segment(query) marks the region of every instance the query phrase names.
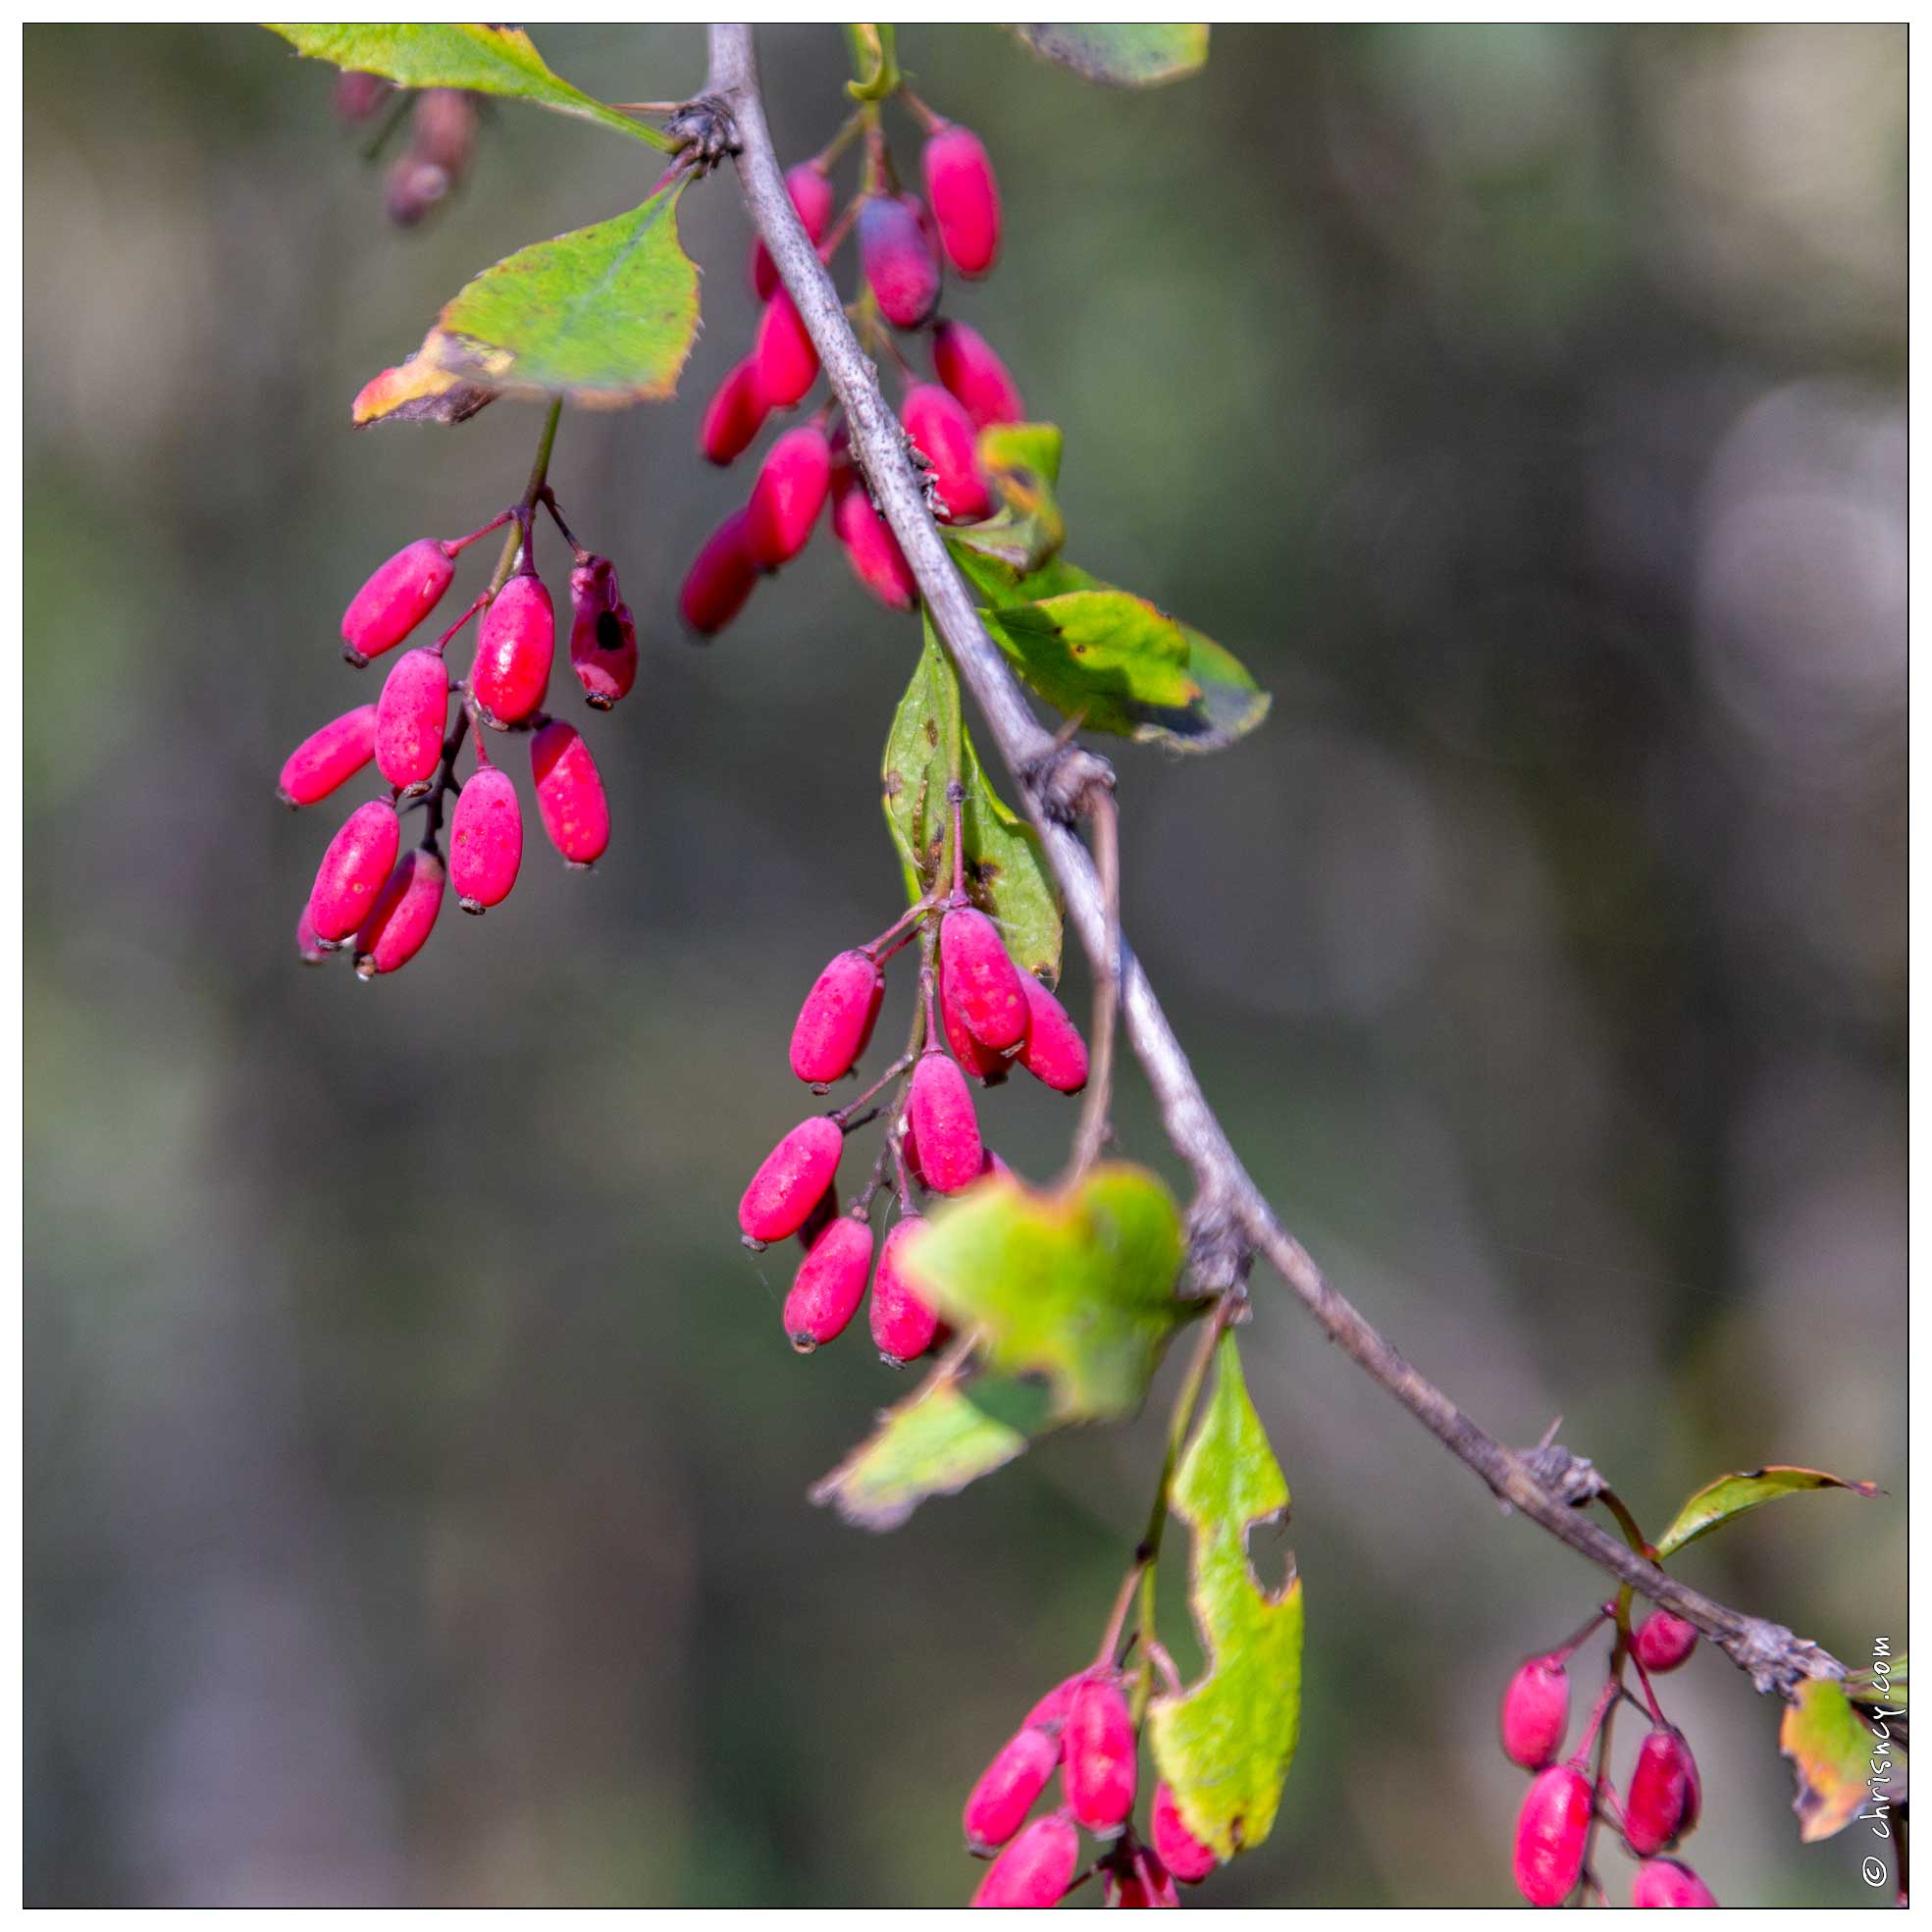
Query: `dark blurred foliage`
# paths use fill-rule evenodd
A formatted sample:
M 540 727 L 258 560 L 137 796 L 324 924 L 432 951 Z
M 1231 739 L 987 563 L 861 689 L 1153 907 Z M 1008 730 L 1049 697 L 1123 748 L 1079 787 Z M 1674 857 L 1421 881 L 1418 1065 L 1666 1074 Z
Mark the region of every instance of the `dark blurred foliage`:
M 553 478 L 581 535 L 617 557 L 648 653 L 638 694 L 593 729 L 619 829 L 596 876 L 570 876 L 535 847 L 515 898 L 376 988 L 295 965 L 290 928 L 334 816 L 273 804 L 286 748 L 362 693 L 333 639 L 347 595 L 401 541 L 468 529 L 515 494 L 539 419 L 505 403 L 459 429 L 348 431 L 346 401 L 479 266 L 638 197 L 651 157 L 537 109 L 491 106 L 463 187 L 426 230 L 397 234 L 320 68 L 253 29 L 29 29 L 26 38 L 26 1887 L 33 1902 L 907 1903 L 965 1898 L 958 1802 L 1028 1701 L 1091 1648 L 1156 1470 L 1158 1423 L 1064 1439 L 877 1540 L 807 1505 L 804 1492 L 901 1387 L 859 1337 L 801 1362 L 778 1333 L 787 1257 L 738 1247 L 732 1210 L 748 1167 L 808 1105 L 784 1067 L 794 1006 L 824 958 L 891 917 L 900 884 L 875 802 L 876 754 L 914 647 L 821 542 L 708 651 L 676 635 L 674 587 L 702 536 L 748 486 L 692 454 L 699 408 L 751 334 L 743 214 L 728 179 L 685 199 L 707 323 L 675 405 L 565 420 Z M 1011 235 L 1002 270 L 954 304 L 1001 344 L 1036 412 L 1066 426 L 1070 553 L 1220 637 L 1278 694 L 1262 733 L 1211 760 L 1121 748 L 1129 924 L 1244 1158 L 1342 1287 L 1490 1428 L 1529 1442 L 1555 1417 L 1651 1523 L 1715 1469 L 1793 1459 L 1881 1481 L 1887 1499 L 1799 1498 L 1687 1553 L 1685 1576 L 1857 1659 L 1903 1631 L 1905 1500 L 1905 47 L 1903 29 L 1512 27 L 1220 31 L 1205 78 L 1146 95 L 1090 92 L 988 28 L 904 32 L 923 93 L 984 133 L 1003 174 Z M 1491 1500 L 1260 1279 L 1249 1378 L 1292 1482 L 1309 1626 L 1305 1741 L 1276 1836 L 1200 1903 L 1502 1902 L 1518 1778 L 1493 1747 L 1493 1697 L 1515 1658 L 1572 1628 L 1600 1580 Z M 1859 1901 L 1854 1837 L 1798 1848 L 1771 1706 L 1709 1654 L 1670 1684 L 1708 1793 L 1692 1857 L 1726 1903 Z M 552 63 L 608 97 L 676 96 L 703 79 L 695 29 L 540 30 Z M 773 121 L 788 157 L 817 145 L 840 115 L 838 34 L 765 29 Z M 1054 1171 L 1070 1110 L 1011 1086 L 983 1117 L 1021 1172 Z M 1174 1170 L 1131 1078 L 1119 1123 L 1128 1152 Z

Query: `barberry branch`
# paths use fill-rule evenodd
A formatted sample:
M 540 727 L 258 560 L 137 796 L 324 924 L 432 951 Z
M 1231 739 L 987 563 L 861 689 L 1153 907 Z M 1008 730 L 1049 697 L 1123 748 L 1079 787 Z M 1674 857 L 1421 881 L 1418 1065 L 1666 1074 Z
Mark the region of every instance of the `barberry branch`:
M 1269 1262 L 1332 1341 L 1488 1487 L 1495 1496 L 1637 1593 L 1692 1623 L 1764 1690 L 1790 1697 L 1805 1678 L 1846 1676 L 1838 1659 L 1783 1627 L 1731 1608 L 1675 1579 L 1593 1522 L 1540 1480 L 1529 1460 L 1487 1432 L 1420 1372 L 1336 1289 L 1278 1217 L 1232 1148 L 1125 937 L 1117 933 L 1093 860 L 1070 828 L 1095 788 L 1113 787 L 1108 761 L 1048 732 L 1038 722 L 986 628 L 930 514 L 905 435 L 846 316 L 841 299 L 791 203 L 764 118 L 751 26 L 726 24 L 708 27 L 710 70 L 704 95 L 732 122 L 728 139 L 752 220 L 803 320 L 848 421 L 851 447 L 915 579 L 929 615 L 1020 788 L 1083 947 L 1099 977 L 1118 967 L 1119 1000 L 1127 1034 L 1155 1096 L 1169 1137 L 1200 1188 L 1193 1219 L 1197 1241 L 1258 1253 Z

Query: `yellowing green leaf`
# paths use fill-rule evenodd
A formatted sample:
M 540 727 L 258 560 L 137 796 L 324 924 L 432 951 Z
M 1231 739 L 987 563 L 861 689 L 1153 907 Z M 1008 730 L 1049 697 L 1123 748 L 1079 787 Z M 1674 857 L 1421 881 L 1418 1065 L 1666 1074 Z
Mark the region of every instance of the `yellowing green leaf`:
M 1875 1483 L 1846 1480 L 1815 1470 L 1789 1466 L 1768 1466 L 1757 1470 L 1729 1474 L 1707 1484 L 1688 1498 L 1656 1546 L 1661 1559 L 1738 1515 L 1776 1498 L 1808 1490 L 1844 1488 L 1869 1498 L 1882 1492 Z
M 1159 1695 L 1150 1702 L 1148 1724 L 1155 1763 L 1172 1789 L 1187 1829 L 1226 1859 L 1264 1841 L 1272 1828 L 1298 1739 L 1304 1601 L 1298 1575 L 1272 1593 L 1255 1577 L 1248 1542 L 1255 1528 L 1286 1522 L 1290 1492 L 1245 1388 L 1233 1332 L 1219 1342 L 1215 1392 L 1174 1480 L 1170 1506 L 1192 1530 L 1190 1601 L 1207 1659 L 1207 1671 L 1191 1689 Z
M 957 1370 L 939 1369 L 912 1395 L 880 1416 L 878 1430 L 809 1491 L 812 1502 L 831 1505 L 846 1522 L 881 1533 L 897 1527 L 928 1496 L 952 1494 L 1024 1452 L 1030 1438 L 1046 1427 L 1047 1395 L 1042 1387 L 999 1378 L 963 1379 Z
M 1002 584 L 1040 568 L 1058 551 L 1065 539 L 1065 524 L 1055 494 L 1063 448 L 1062 432 L 1052 424 L 1021 423 L 995 425 L 979 432 L 977 457 L 1001 502 L 994 516 L 977 524 L 948 528 L 946 538 L 965 568 L 977 558 L 987 558 L 1005 567 L 994 579 Z
M 1124 1416 L 1137 1408 L 1173 1332 L 1197 1309 L 1175 1295 L 1183 1249 L 1180 1215 L 1164 1183 L 1145 1170 L 1119 1163 L 1100 1165 L 1066 1189 L 1038 1193 L 1012 1177 L 988 1178 L 939 1208 L 905 1251 L 903 1266 L 956 1327 L 977 1331 L 984 1359 L 998 1373 L 1044 1377 L 1052 1391 L 1052 1418 L 1066 1422 Z
M 345 70 L 378 75 L 407 88 L 445 87 L 525 99 L 622 132 L 663 151 L 672 145 L 662 132 L 599 101 L 557 77 L 545 63 L 527 33 L 515 26 L 479 24 L 266 24 L 305 56 L 329 61 Z
M 1015 963 L 1052 982 L 1059 976 L 1063 936 L 1060 901 L 1034 829 L 1001 801 L 989 782 L 964 723 L 957 676 L 927 620 L 918 664 L 894 717 L 882 764 L 882 797 L 889 828 L 901 857 L 911 901 L 915 902 L 936 884 L 950 830 L 949 782 L 951 745 L 957 740 L 966 798 L 963 809 L 966 886 L 971 902 L 996 921 Z
M 1184 78 L 1202 68 L 1208 56 L 1209 28 L 1205 24 L 1148 24 L 1018 25 L 1011 29 L 1034 53 L 1080 75 L 1089 81 L 1120 86 L 1149 86 Z
M 1894 1757 L 1891 1739 L 1879 1740 L 1858 1715 L 1840 1685 L 1824 1679 L 1808 1679 L 1786 1709 L 1780 1732 L 1780 1751 L 1793 1760 L 1797 1793 L 1792 1805 L 1800 1820 L 1801 1841 L 1813 1842 L 1832 1836 L 1850 1823 L 1873 1794 L 1870 1779 L 1889 1778 L 1896 1787 L 1902 1783 L 1903 1761 Z
M 429 353 L 417 353 L 396 366 L 382 372 L 359 391 L 351 409 L 352 426 L 359 429 L 381 422 L 429 421 L 449 424 L 462 423 L 496 397 L 496 391 L 465 382 L 440 368 Z

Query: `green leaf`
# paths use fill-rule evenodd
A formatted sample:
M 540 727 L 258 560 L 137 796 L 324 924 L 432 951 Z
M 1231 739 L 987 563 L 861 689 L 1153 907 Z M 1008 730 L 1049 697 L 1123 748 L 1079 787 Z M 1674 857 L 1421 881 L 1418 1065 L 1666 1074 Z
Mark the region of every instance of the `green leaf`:
M 1825 1488 L 1846 1488 L 1868 1498 L 1883 1493 L 1875 1483 L 1841 1479 L 1820 1471 L 1789 1466 L 1768 1466 L 1761 1469 L 1725 1475 L 1702 1487 L 1687 1499 L 1656 1547 L 1660 1559 L 1715 1529 L 1734 1516 L 1785 1495 Z
M 1286 1522 L 1289 1489 L 1245 1388 L 1234 1335 L 1230 1331 L 1219 1342 L 1216 1390 L 1174 1480 L 1170 1504 L 1192 1528 L 1190 1603 L 1209 1665 L 1201 1680 L 1182 1693 L 1164 1693 L 1151 1700 L 1148 1721 L 1154 1758 L 1190 1831 L 1225 1859 L 1261 1843 L 1271 1831 L 1298 1739 L 1304 1603 L 1298 1574 L 1272 1593 L 1255 1577 L 1248 1542 L 1255 1528 Z
M 1793 1760 L 1796 1791 L 1793 1807 L 1800 1820 L 1801 1841 L 1811 1843 L 1832 1836 L 1851 1822 L 1873 1792 L 1871 1779 L 1886 1779 L 1898 1788 L 1905 1766 L 1892 1752 L 1892 1739 L 1878 1739 L 1835 1681 L 1811 1678 L 1801 1685 L 1785 1712 L 1780 1731 L 1780 1751 Z M 1882 1785 L 1875 1795 L 1882 1801 L 1886 1796 Z
M 1874 1666 L 1850 1673 L 1845 1684 L 1847 1695 L 1854 1703 L 1904 1711 L 1908 1707 L 1907 1654 L 1902 1651 L 1896 1659 L 1890 1659 L 1887 1670 L 1881 1671 Z
M 993 586 L 1004 586 L 1047 563 L 1065 541 L 1065 524 L 1055 494 L 1063 448 L 1062 433 L 1054 424 L 997 424 L 979 432 L 977 459 L 1002 501 L 994 516 L 977 524 L 950 527 L 944 534 L 957 558 L 972 577 L 974 564 L 982 556 L 1006 567 L 988 579 Z
M 1180 1217 L 1172 1196 L 1156 1175 L 1126 1164 L 1102 1164 L 1063 1190 L 1038 1193 L 1011 1176 L 989 1177 L 940 1207 L 906 1249 L 903 1266 L 956 1327 L 978 1331 L 983 1357 L 993 1369 L 1010 1375 L 1044 1377 L 1052 1391 L 1051 1416 L 1059 1422 L 1121 1417 L 1137 1409 L 1174 1330 L 1199 1311 L 1175 1293 L 1183 1251 Z
M 681 181 L 619 217 L 522 249 L 476 277 L 446 305 L 420 352 L 436 369 L 491 390 L 562 392 L 581 405 L 613 406 L 669 396 L 695 338 L 699 313 L 698 273 L 679 242 L 676 217 Z
M 995 920 L 1016 963 L 1053 983 L 1059 974 L 1063 933 L 1059 898 L 1034 830 L 1000 800 L 989 783 L 964 722 L 957 675 L 927 619 L 919 661 L 892 722 L 882 766 L 882 794 L 886 817 L 905 871 L 910 900 L 916 903 L 936 884 L 950 833 L 949 747 L 957 741 L 966 798 L 963 812 L 966 888 L 971 902 Z
M 559 112 L 586 119 L 667 152 L 673 143 L 656 129 L 616 111 L 561 79 L 547 67 L 527 33 L 515 26 L 475 24 L 382 25 L 376 24 L 266 24 L 304 56 L 330 61 L 348 71 L 374 74 L 409 88 L 446 87 L 527 99 Z
M 351 406 L 352 426 L 359 430 L 382 422 L 434 422 L 449 424 L 462 423 L 496 398 L 496 391 L 465 382 L 441 369 L 420 352 L 380 373 L 360 390 Z
M 952 1494 L 1022 1454 L 1030 1438 L 1047 1428 L 1047 1393 L 1041 1386 L 1000 1378 L 963 1379 L 958 1371 L 941 1367 L 909 1398 L 883 1413 L 875 1433 L 809 1492 L 813 1503 L 832 1506 L 845 1521 L 879 1533 L 899 1527 L 926 1497 Z
M 1181 78 L 1198 71 L 1207 61 L 1210 29 L 1206 24 L 1145 24 L 1018 25 L 1011 29 L 1034 54 L 1073 71 L 1089 81 L 1120 86 L 1149 86 Z

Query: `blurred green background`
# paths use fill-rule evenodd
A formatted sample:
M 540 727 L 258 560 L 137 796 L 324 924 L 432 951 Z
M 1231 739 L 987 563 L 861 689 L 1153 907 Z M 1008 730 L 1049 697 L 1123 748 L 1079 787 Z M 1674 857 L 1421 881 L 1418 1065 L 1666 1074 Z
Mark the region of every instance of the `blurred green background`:
M 410 537 L 467 530 L 515 496 L 539 416 L 503 403 L 463 428 L 349 432 L 346 402 L 480 266 L 639 198 L 651 160 L 591 129 L 509 103 L 491 110 L 468 185 L 419 231 L 394 231 L 320 68 L 257 29 L 26 29 L 26 1896 L 47 1903 L 943 1903 L 968 1895 L 958 1804 L 1028 1702 L 1090 1650 L 1147 1501 L 1166 1383 L 1137 1427 L 1063 1438 L 880 1540 L 809 1507 L 804 1492 L 903 1387 L 860 1335 L 801 1361 L 778 1332 L 789 1256 L 743 1251 L 732 1212 L 749 1168 L 805 1107 L 784 1059 L 795 1005 L 826 957 L 889 921 L 901 888 L 876 806 L 876 757 L 916 636 L 866 600 L 824 537 L 708 651 L 677 634 L 675 586 L 702 537 L 749 487 L 692 453 L 701 404 L 751 337 L 744 218 L 728 176 L 685 197 L 706 326 L 675 404 L 565 420 L 551 476 L 581 536 L 615 557 L 646 641 L 640 691 L 591 731 L 618 828 L 595 876 L 569 875 L 535 842 L 515 897 L 376 987 L 295 964 L 291 924 L 337 814 L 273 802 L 286 749 L 376 686 L 340 663 L 335 624 L 365 572 Z M 948 303 L 997 340 L 1036 413 L 1066 427 L 1070 554 L 1218 636 L 1277 694 L 1267 727 L 1218 758 L 1121 748 L 1128 924 L 1248 1165 L 1343 1288 L 1488 1428 L 1528 1443 L 1555 1418 L 1652 1524 L 1710 1472 L 1785 1459 L 1878 1479 L 1888 1498 L 1801 1497 L 1685 1554 L 1686 1578 L 1860 1660 L 1905 1618 L 1905 35 L 1901 28 L 1229 28 L 1200 80 L 1144 95 L 1091 91 L 987 27 L 904 31 L 922 93 L 987 138 L 1009 212 L 1002 269 Z M 1276 1835 L 1199 1904 L 1504 1903 L 1518 1776 L 1493 1747 L 1493 1701 L 1513 1661 L 1575 1626 L 1599 1580 L 1492 1501 L 1262 1278 L 1248 1374 L 1292 1484 L 1309 1628 L 1304 1742 Z M 1800 1849 L 1770 1705 L 1704 1654 L 1667 1692 L 1704 1765 L 1705 1820 L 1688 1854 L 1725 1903 L 1860 1903 L 1855 1835 Z M 679 96 L 704 78 L 696 28 L 539 29 L 558 71 L 610 98 Z M 815 148 L 841 114 L 835 31 L 760 31 L 782 153 Z M 1071 1110 L 1016 1084 L 986 1099 L 987 1132 L 1022 1173 L 1054 1171 Z M 1119 1110 L 1126 1150 L 1175 1172 L 1131 1076 Z

